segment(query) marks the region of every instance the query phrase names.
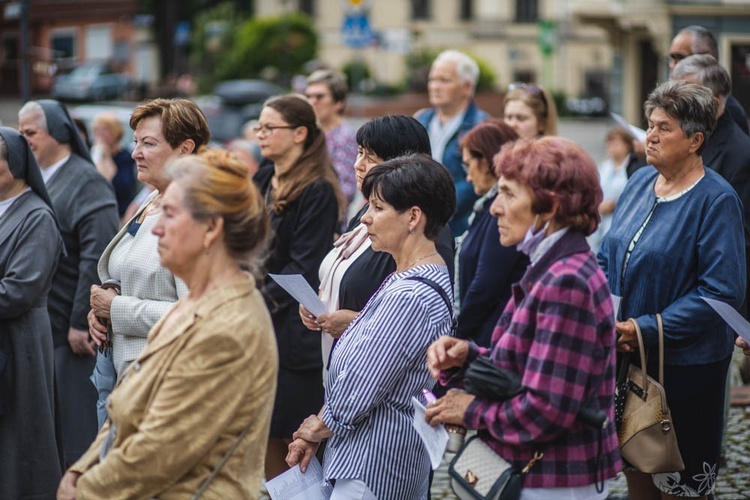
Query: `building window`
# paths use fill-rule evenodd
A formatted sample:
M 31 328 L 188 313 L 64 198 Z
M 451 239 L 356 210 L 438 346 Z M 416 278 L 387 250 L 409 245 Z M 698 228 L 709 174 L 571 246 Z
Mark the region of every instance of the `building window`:
M 75 48 L 75 34 L 72 32 L 54 33 L 51 39 L 51 46 L 53 58 L 64 66 L 73 64 L 76 55 Z
M 474 16 L 473 7 L 473 0 L 460 0 L 460 19 L 463 21 L 468 21 L 472 20 Z
M 516 16 L 515 21 L 521 23 L 534 23 L 538 21 L 539 14 L 538 9 L 538 0 L 516 0 Z
M 429 19 L 431 14 L 430 10 L 430 0 L 411 0 L 412 10 L 411 16 L 412 20 L 425 20 Z
M 313 18 L 315 14 L 315 0 L 299 0 L 299 11 Z

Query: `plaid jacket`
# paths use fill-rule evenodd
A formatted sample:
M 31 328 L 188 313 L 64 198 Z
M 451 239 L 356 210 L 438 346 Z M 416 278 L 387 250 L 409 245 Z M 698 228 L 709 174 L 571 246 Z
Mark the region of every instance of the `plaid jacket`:
M 569 231 L 513 286 L 513 294 L 494 331 L 490 350 L 473 346 L 469 361 L 479 355 L 489 356 L 497 366 L 521 374 L 524 392 L 504 403 L 476 399 L 465 413 L 465 426 L 478 430 L 483 439 L 501 456 L 519 468 L 525 466 L 536 450 L 544 451 L 544 456 L 527 475 L 524 486 L 529 488 L 570 487 L 594 484 L 599 440 L 598 430 L 577 421 L 578 410 L 595 390 L 596 394 L 589 406 L 603 410 L 609 417 L 609 423 L 604 430 L 601 454 L 603 478 L 613 478 L 621 467 L 614 417 L 615 361 L 615 337 L 612 301 L 606 279 L 581 233 Z M 450 380 L 461 381 L 459 373 Z

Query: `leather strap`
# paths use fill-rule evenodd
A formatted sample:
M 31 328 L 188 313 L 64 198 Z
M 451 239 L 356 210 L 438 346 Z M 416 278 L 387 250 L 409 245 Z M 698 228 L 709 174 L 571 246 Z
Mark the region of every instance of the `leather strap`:
M 664 342 L 663 321 L 661 316 L 658 312 L 656 315 L 658 334 L 658 343 L 659 347 L 658 351 L 659 361 L 659 382 L 663 387 L 664 383 Z M 644 342 L 641 330 L 637 322 L 634 318 L 629 318 L 628 321 L 630 321 L 634 326 L 639 346 L 639 350 L 643 379 L 643 384 L 644 390 L 647 386 L 646 361 L 646 356 Z

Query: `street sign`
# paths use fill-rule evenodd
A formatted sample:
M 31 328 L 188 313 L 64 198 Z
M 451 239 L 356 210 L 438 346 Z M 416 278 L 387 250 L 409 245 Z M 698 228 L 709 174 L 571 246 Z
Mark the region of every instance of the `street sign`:
M 342 36 L 345 44 L 353 48 L 364 48 L 372 43 L 373 35 L 367 14 L 361 11 L 354 11 L 346 14 L 342 28 Z

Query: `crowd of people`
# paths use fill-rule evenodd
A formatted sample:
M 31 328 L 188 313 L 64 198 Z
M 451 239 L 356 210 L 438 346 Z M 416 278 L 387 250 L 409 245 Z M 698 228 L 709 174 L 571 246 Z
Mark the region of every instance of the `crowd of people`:
M 62 103 L 49 100 L 29 101 L 19 110 L 18 129 L 0 129 L 0 498 L 257 498 L 262 484 L 298 464 L 303 472 L 317 455 L 334 499 L 428 499 L 432 477 L 430 458 L 413 425 L 412 399 L 432 390 L 438 397 L 426 404 L 425 421 L 473 430 L 490 450 L 524 473 L 520 499 L 606 499 L 609 480 L 624 470 L 631 499 L 711 498 L 719 471 L 728 367 L 735 344 L 750 352 L 703 299 L 714 299 L 746 312 L 750 230 L 750 145 L 744 113 L 732 96 L 728 73 L 717 61 L 717 42 L 709 31 L 692 25 L 676 35 L 670 53 L 671 79 L 658 85 L 645 101 L 646 139 L 641 143 L 624 127 L 607 133 L 607 160 L 599 165 L 580 145 L 559 136 L 557 110 L 548 89 L 528 82 L 509 86 L 502 117 L 492 118 L 473 100 L 479 69 L 471 57 L 451 49 L 438 55 L 428 75 L 429 108 L 412 115 L 374 117 L 354 132 L 343 119 L 347 90 L 344 75 L 323 69 L 308 76 L 305 92 L 269 98 L 244 138 L 225 149 L 212 146 L 204 113 L 189 99 L 156 99 L 136 105 L 129 122 L 135 137 L 132 152 L 122 147 L 123 129 L 114 116 L 95 119 L 91 149 Z M 665 343 L 664 384 L 685 470 L 644 473 L 620 457 L 615 402 L 617 371 L 639 347 L 636 326 L 647 348 L 656 348 L 663 320 Z M 325 313 L 312 314 L 269 275 L 300 275 L 319 294 Z M 477 362 L 518 379 L 518 388 L 502 397 L 474 389 Z M 597 429 L 580 418 L 584 409 L 606 417 Z M 644 369 L 656 379 L 660 366 L 652 355 Z

